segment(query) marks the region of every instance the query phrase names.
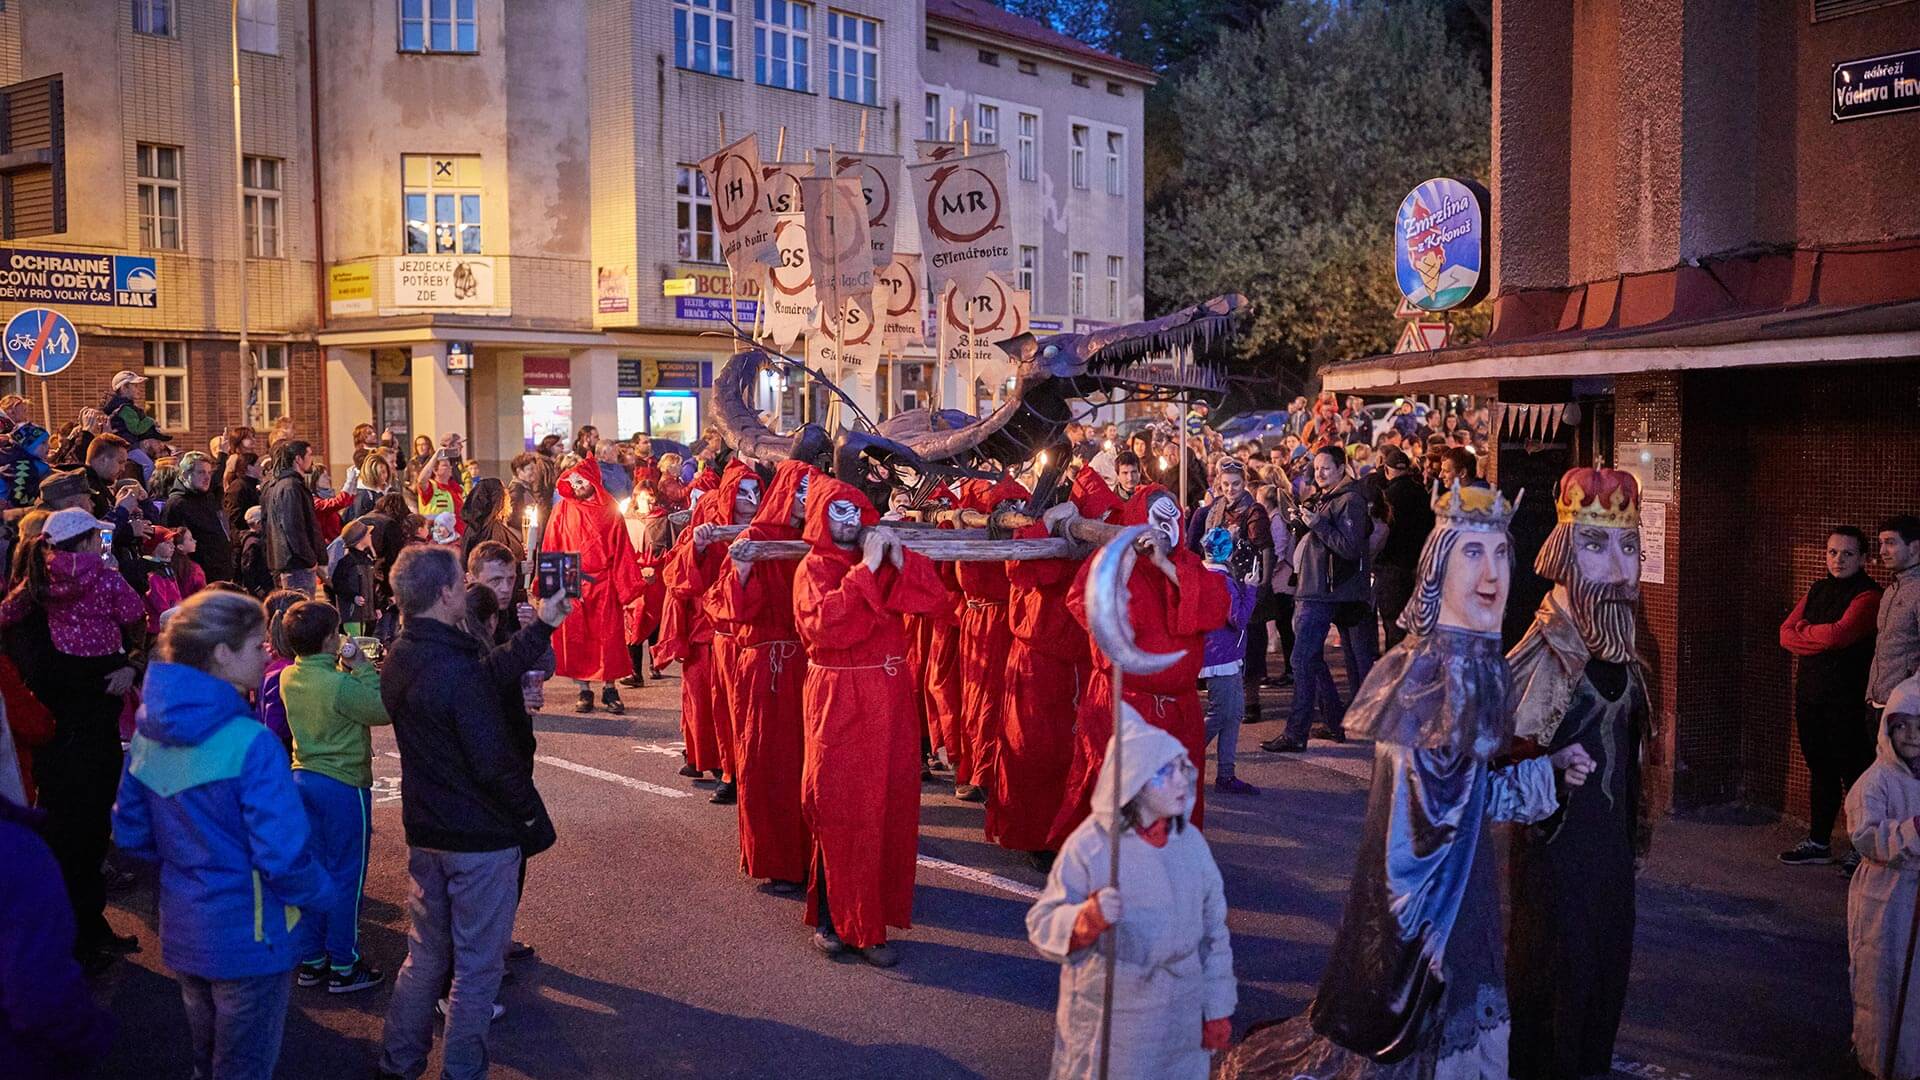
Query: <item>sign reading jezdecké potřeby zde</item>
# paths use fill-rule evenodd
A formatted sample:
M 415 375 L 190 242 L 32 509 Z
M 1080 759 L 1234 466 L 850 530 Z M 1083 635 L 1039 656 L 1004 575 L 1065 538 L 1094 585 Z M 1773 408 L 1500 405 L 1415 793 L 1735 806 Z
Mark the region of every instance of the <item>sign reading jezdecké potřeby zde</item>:
M 154 257 L 7 248 L 0 248 L 0 302 L 15 303 L 109 306 L 152 309 L 157 306 L 157 275 Z
M 1422 183 L 1404 198 L 1396 217 L 1394 238 L 1396 280 L 1401 291 L 1411 305 L 1425 311 L 1442 311 L 1477 303 L 1489 289 L 1487 215 L 1488 197 L 1484 188 L 1470 180 L 1437 178 Z
M 1858 60 L 1843 61 L 1832 65 L 1832 117 L 1837 122 L 1916 109 L 1920 109 L 1920 50 L 1910 50 Z

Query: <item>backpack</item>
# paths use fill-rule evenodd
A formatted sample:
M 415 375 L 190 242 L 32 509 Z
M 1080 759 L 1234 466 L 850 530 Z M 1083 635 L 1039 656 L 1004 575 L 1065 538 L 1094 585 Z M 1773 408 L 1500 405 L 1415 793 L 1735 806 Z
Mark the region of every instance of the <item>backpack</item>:
M 242 534 L 236 564 L 236 583 L 258 598 L 263 598 L 273 589 L 273 577 L 268 565 L 266 545 L 258 530 L 250 529 Z

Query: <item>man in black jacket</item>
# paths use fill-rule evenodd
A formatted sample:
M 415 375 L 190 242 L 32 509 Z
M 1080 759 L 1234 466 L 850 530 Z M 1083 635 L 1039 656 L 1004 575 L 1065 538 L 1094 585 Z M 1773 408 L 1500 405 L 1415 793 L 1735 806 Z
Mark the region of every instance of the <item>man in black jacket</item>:
M 556 834 L 502 709 L 501 682 L 534 668 L 572 604 L 562 593 L 541 600 L 537 620 L 495 650 L 461 629 L 466 609 L 464 572 L 451 549 L 427 546 L 408 549 L 396 560 L 389 579 L 404 621 L 382 669 L 382 694 L 401 754 L 403 823 L 409 848 L 409 956 L 395 978 L 379 1068 L 384 1075 L 419 1076 L 431 1049 L 435 1004 L 451 971 L 451 988 L 445 1008 L 445 1075 L 484 1076 L 487 1062 L 486 1034 L 492 1018 L 505 1011 L 495 1004 L 518 899 L 517 882 L 522 859 L 551 847 Z
M 317 595 L 317 568 L 324 563 L 326 545 L 319 530 L 312 495 L 305 480 L 311 465 L 310 443 L 292 438 L 273 448 L 275 475 L 262 492 L 262 535 L 266 543 L 268 564 L 277 588 L 295 589 L 309 596 Z
M 167 497 L 163 523 L 169 527 L 184 527 L 194 536 L 196 548 L 191 557 L 201 566 L 209 583 L 234 580 L 234 555 L 220 495 L 212 490 L 213 468 L 211 459 L 205 453 L 194 451 L 182 456 L 175 485 L 171 494 L 155 493 Z
M 1385 646 L 1390 649 L 1406 636 L 1397 622 L 1411 596 L 1420 552 L 1435 523 L 1431 499 L 1419 480 L 1407 455 L 1398 449 L 1389 449 L 1382 455 L 1383 471 L 1387 479 L 1382 493 L 1387 507 L 1387 533 L 1385 542 L 1374 561 L 1374 595 L 1379 617 L 1384 627 Z
M 1366 494 L 1348 473 L 1344 448 L 1331 443 L 1316 450 L 1312 459 L 1315 490 L 1295 511 L 1296 525 L 1308 531 L 1300 550 L 1292 664 L 1297 683 L 1286 730 L 1261 745 L 1272 753 L 1304 751 L 1309 734 L 1342 742 L 1344 707 L 1324 656 L 1327 635 L 1337 626 L 1347 660 L 1351 690 L 1357 690 L 1371 668 L 1374 645 L 1362 628 L 1371 628 L 1370 539 L 1373 524 Z M 1310 728 L 1314 706 L 1321 708 L 1325 724 Z

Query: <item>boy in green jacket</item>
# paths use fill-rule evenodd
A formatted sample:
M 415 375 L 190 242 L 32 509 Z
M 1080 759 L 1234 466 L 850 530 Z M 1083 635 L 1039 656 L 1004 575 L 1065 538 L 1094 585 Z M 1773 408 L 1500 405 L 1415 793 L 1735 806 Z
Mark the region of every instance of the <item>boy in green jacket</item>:
M 342 645 L 338 613 L 331 604 L 305 600 L 283 615 L 283 627 L 296 661 L 280 673 L 280 689 L 293 739 L 293 778 L 307 812 L 311 830 L 311 851 L 336 885 L 338 900 L 331 908 L 308 911 L 299 928 L 303 933 L 296 984 L 310 988 L 325 982 L 329 993 L 345 995 L 380 984 L 384 975 L 364 964 L 357 951 L 358 918 L 371 836 L 371 727 L 391 723 L 383 704 L 378 670 L 349 641 Z

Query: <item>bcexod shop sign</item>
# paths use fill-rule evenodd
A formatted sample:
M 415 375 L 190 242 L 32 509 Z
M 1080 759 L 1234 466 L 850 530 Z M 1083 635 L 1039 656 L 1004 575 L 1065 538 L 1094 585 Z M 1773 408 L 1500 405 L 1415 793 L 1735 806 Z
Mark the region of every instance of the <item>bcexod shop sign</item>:
M 1396 216 L 1394 240 L 1396 276 L 1399 288 L 1410 304 L 1424 311 L 1440 311 L 1473 304 L 1485 296 L 1489 286 L 1487 213 L 1488 197 L 1484 188 L 1469 180 L 1437 177 L 1420 185 L 1405 197 Z
M 155 259 L 151 257 L 0 248 L 0 302 L 109 306 L 152 309 L 157 306 L 157 277 Z
M 744 328 L 750 327 L 756 318 L 758 285 L 741 279 L 737 284 L 724 267 L 681 265 L 676 270 L 673 280 L 691 279 L 694 283 L 690 295 L 673 294 L 675 319 L 687 321 L 726 323 L 730 318 Z M 738 299 L 729 295 L 730 287 L 738 289 Z

